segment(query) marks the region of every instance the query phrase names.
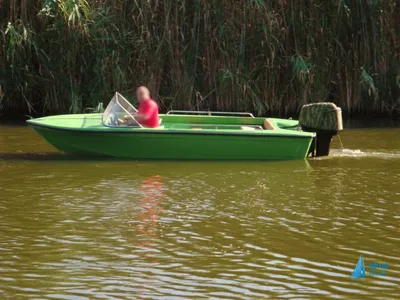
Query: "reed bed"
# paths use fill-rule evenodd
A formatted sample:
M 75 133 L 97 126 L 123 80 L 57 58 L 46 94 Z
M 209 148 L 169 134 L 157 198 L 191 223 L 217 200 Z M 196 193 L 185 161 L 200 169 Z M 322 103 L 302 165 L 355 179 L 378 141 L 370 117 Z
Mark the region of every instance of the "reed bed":
M 155 99 L 160 102 L 162 109 L 203 109 L 233 111 L 251 111 L 261 115 L 271 114 L 284 116 L 298 111 L 303 104 L 327 100 L 335 102 L 347 113 L 382 113 L 393 116 L 400 112 L 400 3 L 396 0 L 281 0 L 274 1 L 252 0 L 131 0 L 0 0 L 0 113 L 9 114 L 13 112 L 35 115 L 68 112 L 76 113 L 110 99 L 116 90 L 129 97 L 134 95 L 135 86 L 144 84 L 149 86 Z

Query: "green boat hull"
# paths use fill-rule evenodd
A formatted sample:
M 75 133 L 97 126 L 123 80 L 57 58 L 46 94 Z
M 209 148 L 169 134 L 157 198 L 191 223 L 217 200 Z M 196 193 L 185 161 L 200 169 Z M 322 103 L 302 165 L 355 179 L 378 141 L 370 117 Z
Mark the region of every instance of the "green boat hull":
M 144 160 L 291 160 L 300 159 L 304 160 L 307 156 L 314 134 L 294 130 L 297 121 L 273 119 L 279 128 L 278 130 L 269 131 L 265 130 L 247 130 L 229 129 L 223 128 L 224 124 L 233 124 L 238 126 L 261 124 L 264 119 L 260 118 L 176 116 L 161 115 L 165 128 L 113 128 L 102 126 L 100 114 L 86 114 L 84 115 L 65 115 L 29 120 L 28 124 L 49 143 L 62 152 L 89 155 L 95 155 Z M 190 128 L 181 124 L 220 124 L 223 129 L 213 128 Z M 285 126 L 293 129 L 281 129 Z

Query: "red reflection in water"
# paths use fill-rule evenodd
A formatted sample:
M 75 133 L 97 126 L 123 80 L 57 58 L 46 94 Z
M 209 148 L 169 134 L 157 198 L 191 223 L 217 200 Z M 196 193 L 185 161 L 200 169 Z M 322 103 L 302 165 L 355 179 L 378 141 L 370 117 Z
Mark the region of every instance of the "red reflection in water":
M 144 198 L 140 201 L 139 206 L 141 211 L 139 215 L 139 219 L 140 223 L 136 228 L 138 232 L 142 234 L 146 237 L 144 241 L 138 245 L 142 247 L 149 248 L 153 241 L 156 237 L 157 231 L 157 226 L 159 218 L 159 215 L 162 211 L 160 205 L 163 199 L 164 195 L 162 192 L 162 188 L 161 177 L 158 175 L 157 175 L 146 178 L 145 183 L 138 187 L 140 191 L 144 192 Z

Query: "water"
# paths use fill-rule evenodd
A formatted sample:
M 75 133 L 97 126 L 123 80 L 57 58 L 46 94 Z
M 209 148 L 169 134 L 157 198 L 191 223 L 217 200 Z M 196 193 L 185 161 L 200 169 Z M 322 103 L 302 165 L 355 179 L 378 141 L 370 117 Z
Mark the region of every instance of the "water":
M 59 154 L 27 127 L 4 127 L 0 128 L 0 299 L 262 299 L 266 298 L 313 299 L 398 299 L 400 292 L 400 128 L 370 128 L 346 130 L 341 136 L 345 149 L 335 140 L 332 156 L 307 161 L 256 163 L 139 162 L 110 160 L 91 160 Z M 367 278 L 353 281 L 350 276 L 361 254 L 365 260 Z M 385 276 L 371 276 L 369 266 L 371 262 L 389 265 Z

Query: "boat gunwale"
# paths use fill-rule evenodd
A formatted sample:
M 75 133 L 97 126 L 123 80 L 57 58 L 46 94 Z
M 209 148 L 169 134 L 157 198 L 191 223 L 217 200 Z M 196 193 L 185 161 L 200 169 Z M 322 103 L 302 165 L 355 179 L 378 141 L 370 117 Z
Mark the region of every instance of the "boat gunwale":
M 227 136 L 250 137 L 265 137 L 288 138 L 293 138 L 310 139 L 315 137 L 316 133 L 302 132 L 303 133 L 307 133 L 307 135 L 292 134 L 288 133 L 280 134 L 281 133 L 270 134 L 271 132 L 267 130 L 263 130 L 261 134 L 260 131 L 250 131 L 252 132 L 245 131 L 229 132 L 225 131 L 209 130 L 200 130 L 178 129 L 168 129 L 146 128 L 135 128 L 123 127 L 123 129 L 132 129 L 130 130 L 115 130 L 114 128 L 110 130 L 105 130 L 101 128 L 92 129 L 84 128 L 67 128 L 59 126 L 41 124 L 35 121 L 35 119 L 30 119 L 32 120 L 27 120 L 28 125 L 34 128 L 36 127 L 43 128 L 48 130 L 69 132 L 99 134 L 169 134 L 173 135 L 177 134 L 182 135 L 212 135 Z M 278 129 L 280 130 L 291 131 L 286 129 Z

